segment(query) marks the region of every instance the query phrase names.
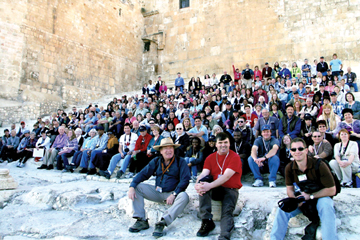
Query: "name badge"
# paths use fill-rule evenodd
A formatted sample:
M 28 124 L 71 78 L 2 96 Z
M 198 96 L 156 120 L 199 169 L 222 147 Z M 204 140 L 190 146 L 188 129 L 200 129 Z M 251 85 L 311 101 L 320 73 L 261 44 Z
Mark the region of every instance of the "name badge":
M 301 175 L 299 175 L 298 178 L 300 182 L 303 181 L 307 180 L 307 178 L 305 174 Z
M 156 187 L 156 191 L 158 191 L 160 193 L 162 193 L 162 188 L 158 186 Z

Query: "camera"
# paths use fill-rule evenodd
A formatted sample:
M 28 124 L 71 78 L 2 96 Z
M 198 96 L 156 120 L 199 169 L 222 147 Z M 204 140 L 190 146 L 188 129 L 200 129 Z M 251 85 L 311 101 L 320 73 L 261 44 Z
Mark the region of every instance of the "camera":
M 128 150 L 130 149 L 126 148 L 125 147 L 124 152 L 128 153 L 130 151 Z

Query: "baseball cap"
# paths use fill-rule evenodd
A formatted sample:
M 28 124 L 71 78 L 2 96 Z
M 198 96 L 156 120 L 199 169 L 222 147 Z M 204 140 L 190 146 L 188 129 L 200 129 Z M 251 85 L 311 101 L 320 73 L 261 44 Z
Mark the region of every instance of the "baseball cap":
M 270 125 L 266 124 L 267 125 L 263 125 L 261 129 L 261 131 L 267 130 L 271 130 Z
M 306 113 L 304 116 L 304 120 L 312 120 L 313 119 L 311 115 L 312 114 Z
M 31 132 L 29 130 L 25 130 L 24 133 L 24 134 L 29 133 Z
M 311 88 L 311 85 L 306 85 L 305 88 Z
M 228 101 L 227 100 L 226 105 L 231 105 L 231 103 L 232 102 Z
M 97 126 L 96 129 L 99 130 L 104 130 L 104 127 L 100 125 L 101 126 Z
M 335 92 L 331 92 L 330 96 L 337 96 L 337 93 Z
M 140 126 L 139 129 L 139 131 L 146 131 L 147 130 L 145 126 Z

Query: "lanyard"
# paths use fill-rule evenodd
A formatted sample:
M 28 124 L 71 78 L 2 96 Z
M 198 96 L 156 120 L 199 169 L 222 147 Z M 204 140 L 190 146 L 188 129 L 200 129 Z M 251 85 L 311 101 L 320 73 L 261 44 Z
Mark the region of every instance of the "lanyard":
M 240 146 L 236 146 L 236 142 L 235 145 L 235 149 L 237 154 L 239 154 L 240 149 L 242 144 L 242 140 L 239 145 Z
M 268 125 L 270 120 L 270 116 L 269 118 L 266 122 L 265 118 L 263 118 L 265 125 Z
M 306 126 L 305 126 L 308 133 L 312 132 L 311 131 L 311 126 L 312 128 L 311 124 L 309 128 Z
M 286 147 L 286 152 L 287 158 L 290 158 L 291 154 L 289 149 L 287 148 Z
M 224 159 L 224 161 L 222 165 L 222 167 L 220 167 L 220 165 L 218 161 L 218 154 L 216 154 L 216 158 L 217 164 L 219 167 L 221 171 L 220 175 L 221 174 L 222 175 L 223 174 L 223 170 L 226 159 L 228 157 L 229 153 L 230 152 L 228 152 Z
M 168 166 L 164 169 L 164 164 L 165 163 L 161 162 L 162 171 L 162 175 L 160 181 L 161 183 L 163 178 L 163 177 L 166 171 L 167 173 L 168 170 L 175 160 L 175 156 L 174 156 Z
M 262 138 L 262 139 L 264 146 L 264 147 L 266 151 L 265 156 L 267 154 L 269 149 L 270 149 L 270 143 L 271 139 L 270 138 L 268 146 L 267 148 L 264 140 L 264 138 Z
M 346 147 L 344 147 L 343 153 L 341 153 L 342 145 L 342 144 L 341 142 L 339 153 L 340 153 L 340 157 L 343 155 L 345 155 L 345 153 L 350 143 L 349 144 L 349 140 Z
M 318 152 L 322 143 L 323 142 L 321 142 L 318 147 L 318 149 L 316 149 L 315 143 L 314 145 L 314 149 L 315 155 L 318 155 Z

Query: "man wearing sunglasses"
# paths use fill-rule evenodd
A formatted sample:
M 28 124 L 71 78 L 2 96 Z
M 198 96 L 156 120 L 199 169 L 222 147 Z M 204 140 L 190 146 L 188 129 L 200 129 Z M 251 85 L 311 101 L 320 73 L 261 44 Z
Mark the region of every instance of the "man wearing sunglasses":
M 280 145 L 278 139 L 272 136 L 271 135 L 271 129 L 270 125 L 264 125 L 261 129 L 261 137 L 256 139 L 253 146 L 251 150 L 251 155 L 248 159 L 249 166 L 254 175 L 255 182 L 251 185 L 254 187 L 259 187 L 263 186 L 263 178 L 260 171 L 264 172 L 266 167 L 268 167 L 270 173 L 269 178 L 269 188 L 276 188 L 276 176 L 280 163 L 280 158 L 276 155 Z
M 327 239 L 336 240 L 337 238 L 336 223 L 335 209 L 334 211 L 333 201 L 330 197 L 336 195 L 336 188 L 334 180 L 329 168 L 324 162 L 321 162 L 319 166 L 319 174 L 317 174 L 315 168 L 317 160 L 308 156 L 308 149 L 306 148 L 306 144 L 304 140 L 300 138 L 296 138 L 291 141 L 290 153 L 294 159 L 294 163 L 290 163 L 286 166 L 285 173 L 285 180 L 288 198 L 296 198 L 295 193 L 294 183 L 299 184 L 299 182 L 307 180 L 315 182 L 320 181 L 323 188 L 317 192 L 309 193 L 301 192 L 301 196 L 305 197 L 305 202 L 311 200 L 317 200 L 316 206 L 322 227 L 321 226 L 322 239 L 327 240 Z M 284 239 L 286 234 L 288 222 L 291 218 L 302 212 L 300 208 L 303 204 L 302 201 L 297 209 L 291 212 L 286 212 L 278 208 L 276 214 L 270 238 L 272 240 L 277 240 Z
M 308 148 L 309 152 L 308 151 L 308 156 L 315 158 L 319 158 L 324 159 L 329 161 L 332 159 L 333 153 L 333 149 L 329 141 L 325 140 L 319 131 L 316 131 L 312 133 L 312 139 L 314 143 L 314 144 L 309 146 Z

